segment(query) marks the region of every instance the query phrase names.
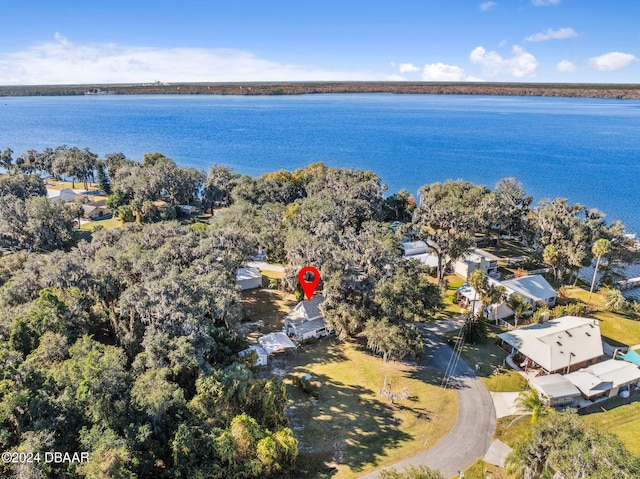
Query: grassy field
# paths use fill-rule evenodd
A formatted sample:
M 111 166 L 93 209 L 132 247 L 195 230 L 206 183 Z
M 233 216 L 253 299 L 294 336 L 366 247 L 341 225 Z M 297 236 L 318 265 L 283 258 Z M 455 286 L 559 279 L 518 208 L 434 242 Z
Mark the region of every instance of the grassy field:
M 307 477 L 353 478 L 380 467 L 392 464 L 403 458 L 414 455 L 434 445 L 452 429 L 456 420 L 458 403 L 455 391 L 440 389 L 439 384 L 440 379 L 435 371 L 399 362 L 384 362 L 378 357 L 372 356 L 358 342 L 338 343 L 330 338 L 311 345 L 307 345 L 295 355 L 277 358 L 274 373 L 282 372 L 292 401 L 289 411 L 293 429 L 300 442 L 300 464 Z M 316 401 L 293 385 L 293 378 L 309 372 L 312 380 L 320 383 L 319 397 Z M 409 398 L 392 403 L 385 397 L 378 395 L 386 380 L 394 392 L 408 388 Z
M 290 309 L 298 303 L 293 294 L 273 289 L 261 288 L 242 292 L 242 299 L 245 315 L 245 321 L 251 323 L 258 323 L 259 325 L 253 332 L 259 335 L 281 330 L 283 325 L 283 320 L 286 314 L 290 312 Z
M 640 321 L 629 319 L 620 314 L 607 311 L 597 311 L 591 315 L 600 321 L 600 328 L 602 336 L 606 341 L 615 346 L 631 346 L 640 344 Z
M 488 464 L 481 460 L 478 460 L 470 467 L 464 470 L 464 478 L 467 479 L 508 479 L 513 477 L 506 473 L 506 470 L 500 467 Z M 456 475 L 451 479 L 456 479 L 460 476 Z
M 530 421 L 531 415 L 518 415 L 516 416 L 508 416 L 497 419 L 495 437 L 503 442 L 513 448 L 524 440 L 530 432 L 532 426 Z
M 481 344 L 465 344 L 462 351 L 462 357 L 471 368 L 475 368 L 476 363 L 479 367 L 477 373 L 490 391 L 499 392 L 514 392 L 526 390 L 526 382 L 520 374 L 507 366 L 496 371 L 496 368 L 503 365 L 508 354 L 496 344 L 497 338 L 496 331 L 491 327 L 489 333 L 487 340 Z M 458 331 L 447 334 L 445 338 L 451 338 L 458 334 Z
M 465 281 L 461 278 L 455 275 L 450 275 L 445 277 L 448 287 L 443 293 L 442 299 L 443 309 L 435 315 L 435 319 L 448 319 L 461 315 L 461 308 L 455 302 L 455 295 L 458 288 L 463 285 Z M 437 279 L 433 278 L 433 282 L 435 283 Z
M 628 449 L 635 455 L 640 456 L 640 392 L 636 392 L 628 398 L 624 399 L 618 397 L 610 399 L 602 403 L 580 410 L 580 414 L 584 416 L 585 420 L 590 424 L 595 426 L 601 430 L 610 432 L 618 436 Z
M 101 220 L 87 222 L 82 224 L 79 229 L 82 231 L 86 231 L 90 232 L 97 226 L 101 226 L 105 228 L 105 229 L 109 229 L 122 228 L 123 224 L 120 219 L 115 217 L 110 218 Z
M 590 303 L 592 311 L 589 315 L 599 320 L 601 333 L 604 340 L 614 346 L 631 346 L 640 344 L 640 317 L 637 315 L 625 315 L 604 310 L 604 296 L 598 292 L 593 294 Z M 568 288 L 568 295 L 570 300 L 587 303 L 589 294 L 588 290 L 580 288 Z

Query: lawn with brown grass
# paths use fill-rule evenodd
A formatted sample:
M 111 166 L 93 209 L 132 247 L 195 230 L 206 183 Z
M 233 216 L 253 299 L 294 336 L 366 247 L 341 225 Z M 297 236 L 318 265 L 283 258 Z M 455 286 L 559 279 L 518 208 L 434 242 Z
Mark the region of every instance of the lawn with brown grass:
M 478 460 L 468 468 L 464 470 L 464 479 L 510 479 L 512 476 L 508 474 L 504 468 L 486 463 L 482 460 Z M 458 474 L 453 478 L 458 479 Z
M 245 316 L 245 322 L 252 323 L 259 323 L 257 329 L 259 333 L 264 334 L 275 331 L 281 330 L 283 325 L 283 319 L 298 302 L 293 294 L 273 289 L 264 288 L 242 291 L 242 300 Z
M 339 343 L 330 337 L 315 344 L 306 346 L 294 356 L 286 356 L 276 360 L 276 371 L 285 372 L 285 382 L 292 400 L 289 410 L 291 425 L 300 444 L 300 464 L 307 477 L 332 477 L 336 479 L 353 478 L 419 453 L 433 446 L 449 433 L 456 421 L 458 404 L 456 392 L 439 388 L 440 378 L 437 370 L 400 362 L 384 362 L 378 357 L 372 355 L 358 342 Z M 320 385 L 317 401 L 293 385 L 294 377 L 309 373 Z M 406 388 L 410 397 L 393 402 L 378 393 L 384 388 L 385 380 L 389 388 L 396 392 Z

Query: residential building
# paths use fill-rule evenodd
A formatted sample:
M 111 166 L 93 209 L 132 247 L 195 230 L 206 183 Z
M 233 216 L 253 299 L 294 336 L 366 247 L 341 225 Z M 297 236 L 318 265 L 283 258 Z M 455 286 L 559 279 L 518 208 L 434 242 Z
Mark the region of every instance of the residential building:
M 543 374 L 560 373 L 564 374 L 596 363 L 604 355 L 599 324 L 597 320 L 573 316 L 566 316 L 545 322 L 499 334 L 504 346 L 513 354 L 518 354 L 522 356 L 519 366 L 526 370 L 538 368 Z

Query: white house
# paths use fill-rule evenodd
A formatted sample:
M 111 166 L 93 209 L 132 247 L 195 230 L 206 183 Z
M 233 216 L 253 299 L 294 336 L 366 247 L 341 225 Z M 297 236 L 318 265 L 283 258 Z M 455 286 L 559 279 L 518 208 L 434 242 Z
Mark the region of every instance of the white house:
M 246 290 L 258 288 L 262 286 L 262 275 L 259 269 L 254 267 L 245 267 L 237 270 L 236 275 L 236 285 L 240 286 L 242 290 Z
M 551 306 L 555 305 L 557 294 L 553 288 L 542 275 L 532 275 L 503 281 L 499 281 L 489 277 L 487 281 L 496 286 L 504 286 L 507 297 L 513 294 L 521 294 L 524 300 L 532 305 L 532 310 L 535 310 L 540 304 Z M 492 305 L 487 308 L 487 317 L 493 320 L 502 319 L 512 316 L 515 313 L 503 303 Z M 479 301 L 479 296 L 469 284 L 465 283 L 457 291 L 457 293 L 467 298 L 471 305 L 474 300 Z M 479 311 L 480 306 L 477 302 L 475 311 Z
M 488 276 L 493 277 L 498 275 L 498 257 L 479 248 L 472 249 L 473 250 L 454 262 L 452 266 L 454 273 L 466 280 L 474 271 L 479 270 L 483 271 Z
M 268 362 L 268 355 L 266 351 L 262 346 L 258 345 L 254 345 L 238 353 L 239 357 L 243 357 L 253 352 L 257 353 L 256 354 L 256 360 L 254 365 L 259 366 L 266 366 Z
M 553 287 L 547 281 L 542 275 L 532 275 L 528 276 L 517 277 L 509 280 L 502 281 L 501 284 L 507 289 L 509 293 L 518 293 L 522 295 L 523 299 L 531 304 L 535 308 L 539 303 L 552 308 L 556 304 L 557 294 Z
M 429 250 L 428 242 L 420 241 L 409 241 L 401 243 L 401 248 L 403 252 L 403 258 L 408 259 L 417 260 L 423 265 L 431 269 L 437 268 L 438 264 L 438 256 L 433 252 Z
M 97 220 L 108 217 L 112 215 L 112 213 L 109 209 L 104 206 L 100 206 L 94 205 L 86 204 L 82 206 L 85 217 L 93 220 Z
M 580 391 L 584 398 L 592 400 L 604 397 L 613 397 L 623 390 L 635 389 L 640 383 L 640 369 L 633 364 L 625 361 L 610 359 L 579 370 L 566 375 L 566 378 L 574 384 Z
M 498 336 L 509 349 L 511 353 L 518 353 L 525 357 L 520 366 L 526 369 L 540 369 L 547 374 L 558 372 L 563 374 L 572 371 L 594 364 L 604 355 L 599 324 L 597 320 L 572 316 L 566 316 L 560 318 L 499 334 Z
M 313 338 L 317 338 L 328 335 L 329 333 L 319 308 L 320 304 L 324 301 L 324 297 L 317 296 L 307 301 L 302 301 L 292 309 L 291 313 L 285 317 L 285 322 L 284 329 L 285 333 L 299 342 Z

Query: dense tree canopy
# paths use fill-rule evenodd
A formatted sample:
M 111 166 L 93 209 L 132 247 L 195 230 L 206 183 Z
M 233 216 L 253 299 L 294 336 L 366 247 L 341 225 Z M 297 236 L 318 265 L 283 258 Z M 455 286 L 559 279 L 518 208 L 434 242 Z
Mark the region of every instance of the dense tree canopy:
M 87 149 L 63 146 L 38 152 L 32 149 L 16 157 L 9 148 L 0 154 L 0 166 L 8 172 L 0 177 L 0 246 L 15 250 L 0 261 L 0 447 L 4 450 L 89 450 L 90 462 L 57 470 L 51 464 L 0 465 L 0 475 L 28 477 L 161 478 L 295 477 L 298 446 L 285 415 L 287 396 L 282 381 L 258 378 L 236 355 L 246 344 L 237 327 L 243 318 L 240 290 L 235 286 L 235 272 L 259 251 L 286 268 L 280 286 L 292 292 L 299 288 L 297 272 L 308 264 L 321 270 L 324 318 L 340 340 L 362 334 L 369 350 L 386 360 L 421 354 L 424 346 L 416 322 L 429 320 L 440 310 L 441 289 L 448 264 L 474 247 L 477 236 L 498 240 L 506 234 L 528 241 L 562 278 L 598 258 L 605 276 L 613 274 L 617 264 L 634 259 L 635 253 L 621 223 L 605 224 L 602 213 L 559 199 L 534 207 L 516 178 L 501 179 L 495 191 L 463 181 L 428 184 L 420 189 L 420 206 L 405 190 L 383 198 L 385 188 L 375 173 L 313 164 L 299 170 L 268 173 L 256 178 L 241 176 L 221 164 L 212 166 L 207 174 L 180 166 L 160 153 L 149 153 L 139 162 L 111 152 L 101 160 Z M 74 230 L 79 207 L 48 201 L 41 173 L 86 182 L 97 180 L 108 197 L 106 204 L 125 222 L 125 228 L 97 228 L 82 239 Z M 401 258 L 400 243 L 407 239 L 423 239 L 439 259 L 435 281 L 423 264 Z M 204 223 L 176 222 L 180 205 L 198 204 L 211 215 Z M 485 307 L 503 300 L 505 293 L 482 278 L 474 285 Z M 523 466 L 527 470 L 557 469 L 570 460 L 569 453 L 553 453 L 543 465 Z M 590 432 L 582 435 L 618 461 L 617 446 L 606 450 Z M 420 468 L 405 471 L 406 477 L 439 477 L 436 473 Z M 515 456 L 528 459 L 533 446 L 522 446 Z M 607 249 L 590 249 L 597 242 L 607 241 Z M 571 454 L 585 454 L 576 444 Z

